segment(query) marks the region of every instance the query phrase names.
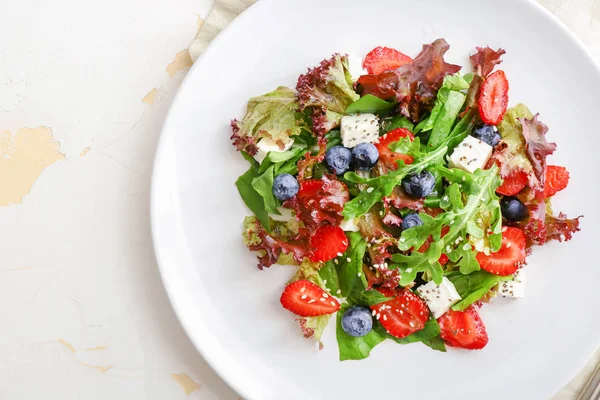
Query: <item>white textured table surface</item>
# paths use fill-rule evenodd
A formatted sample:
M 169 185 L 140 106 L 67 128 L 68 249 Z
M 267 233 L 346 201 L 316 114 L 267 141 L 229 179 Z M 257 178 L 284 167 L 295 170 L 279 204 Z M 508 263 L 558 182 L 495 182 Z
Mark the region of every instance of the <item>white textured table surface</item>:
M 163 120 L 173 96 L 191 62 L 187 50 L 211 6 L 211 0 L 106 0 L 102 2 L 20 0 L 0 3 L 0 89 L 0 249 L 0 399 L 213 399 L 234 399 L 238 397 L 214 373 L 188 341 L 168 303 L 156 268 L 149 231 L 149 185 L 152 159 Z M 600 0 L 542 0 L 544 4 L 570 26 L 600 62 Z M 557 395 L 557 399 L 572 399 L 594 363 L 590 363 L 579 379 Z

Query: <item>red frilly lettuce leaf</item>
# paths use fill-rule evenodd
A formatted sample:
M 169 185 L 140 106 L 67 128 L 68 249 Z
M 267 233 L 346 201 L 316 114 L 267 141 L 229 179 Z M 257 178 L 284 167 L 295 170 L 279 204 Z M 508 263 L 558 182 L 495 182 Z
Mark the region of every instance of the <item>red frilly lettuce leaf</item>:
M 496 66 L 502 62 L 501 57 L 507 52 L 502 49 L 494 50 L 489 47 L 482 48 L 477 46 L 477 52 L 470 56 L 472 67 L 475 74 L 485 77 L 491 73 Z

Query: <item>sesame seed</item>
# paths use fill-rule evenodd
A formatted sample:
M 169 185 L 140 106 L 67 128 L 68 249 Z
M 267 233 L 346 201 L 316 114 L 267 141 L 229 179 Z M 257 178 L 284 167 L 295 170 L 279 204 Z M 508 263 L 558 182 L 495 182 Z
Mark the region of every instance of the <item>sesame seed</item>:
M 362 273 L 360 272 L 356 275 L 359 277 L 363 276 L 362 275 Z
M 333 306 L 336 306 L 336 303 L 333 301 L 332 301 L 329 303 Z
M 402 316 L 403 315 L 403 311 L 401 310 L 399 310 L 399 312 Z
M 320 301 L 323 302 L 325 301 L 325 298 L 320 298 Z
M 338 289 L 336 293 L 337 294 L 341 294 L 341 289 Z
M 316 302 L 314 301 L 316 300 L 312 299 L 307 303 L 310 304 Z
M 413 327 L 414 327 L 414 323 L 411 321 L 409 321 L 410 326 Z
M 372 313 L 373 316 L 375 316 L 377 312 L 375 311 L 377 310 L 373 310 Z
M 339 262 L 338 259 L 334 259 L 334 262 L 336 265 L 340 263 Z
M 464 176 L 462 176 L 462 180 L 463 182 L 466 181 L 466 177 Z
M 350 257 L 347 257 L 346 260 L 347 262 L 351 262 L 352 261 Z
M 328 298 L 329 297 L 325 292 L 323 295 L 324 298 Z
M 387 316 L 385 315 L 383 315 L 383 320 L 386 321 L 387 321 Z
M 376 319 L 379 320 L 381 316 L 380 313 L 377 313 L 376 315 Z
M 405 272 L 409 273 L 412 272 L 412 268 L 406 268 Z
M 326 284 L 327 284 L 327 280 L 324 280 L 323 283 Z
M 301 300 L 302 298 L 303 300 L 307 298 L 307 295 L 305 294 L 301 296 Z
M 339 257 L 343 256 L 342 255 L 342 253 L 338 252 L 337 255 Z
M 512 247 L 511 246 L 511 244 L 509 241 L 506 246 L 508 248 Z
M 366 193 L 369 193 L 373 192 L 374 188 L 373 187 L 369 187 L 366 191 L 368 192 Z
M 300 290 L 300 292 L 303 292 L 301 293 L 305 292 L 306 288 L 304 287 L 303 286 Z
M 402 243 L 403 243 L 407 240 L 406 239 L 402 237 L 398 240 Z

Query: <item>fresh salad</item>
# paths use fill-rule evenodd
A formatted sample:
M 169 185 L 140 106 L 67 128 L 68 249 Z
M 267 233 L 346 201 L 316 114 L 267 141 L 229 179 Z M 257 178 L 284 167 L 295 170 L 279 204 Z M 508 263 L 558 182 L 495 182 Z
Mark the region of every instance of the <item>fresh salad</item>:
M 553 240 L 568 241 L 579 228 L 579 219 L 553 212 L 551 198 L 568 185 L 569 173 L 563 166 L 549 165 L 546 158 L 556 150 L 556 144 L 546 140 L 547 126 L 522 103 L 509 109 L 509 82 L 503 70 L 495 70 L 506 51 L 479 47 L 470 57 L 472 73 L 461 73 L 462 67 L 443 60 L 449 46 L 442 38 L 424 47 L 414 59 L 392 48 L 376 47 L 363 58 L 335 54 L 299 77 L 295 89 L 283 87 L 249 100 L 244 119 L 231 121 L 233 144 L 251 166 L 235 183 L 242 198 L 254 215 L 245 218 L 243 235 L 247 247 L 257 255 L 259 270 L 276 265 L 293 265 L 298 270 L 291 281 L 282 284 L 281 304 L 299 323 L 303 336 L 321 341 L 322 332 L 335 314 L 340 360 L 367 358 L 373 348 L 386 339 L 402 344 L 420 342 L 437 351 L 446 351 L 446 346 L 467 349 L 483 349 L 489 340 L 479 309 L 497 297 L 523 298 L 526 280 L 526 258 L 535 246 Z

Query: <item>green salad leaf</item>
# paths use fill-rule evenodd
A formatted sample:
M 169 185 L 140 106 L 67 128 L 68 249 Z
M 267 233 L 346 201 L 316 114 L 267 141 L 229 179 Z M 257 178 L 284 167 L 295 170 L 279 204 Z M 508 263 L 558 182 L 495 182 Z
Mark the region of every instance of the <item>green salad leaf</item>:
M 395 102 L 388 102 L 370 94 L 367 94 L 351 104 L 350 104 L 346 110 L 347 115 L 348 114 L 373 113 L 378 114 L 386 114 L 392 111 L 396 107 L 397 103 Z
M 343 329 L 341 325 L 342 317 L 346 310 L 350 308 L 351 304 L 343 304 L 337 314 L 336 336 L 338 344 L 340 361 L 349 360 L 359 360 L 367 358 L 370 354 L 371 350 L 386 339 L 386 337 L 378 333 L 376 329 L 372 329 L 367 335 L 360 337 L 354 337 L 347 334 Z
M 265 210 L 269 213 L 275 214 L 279 215 L 280 213 L 277 209 L 280 205 L 280 203 L 274 196 L 272 191 L 274 178 L 274 165 L 271 165 L 265 172 L 260 175 L 256 176 L 252 181 L 252 186 L 257 194 L 262 197 Z
M 492 274 L 482 270 L 478 270 L 470 273 L 466 275 L 453 273 L 447 276 L 455 287 L 462 300 L 452 306 L 452 310 L 458 311 L 462 311 L 472 304 L 484 297 L 494 286 L 503 281 L 511 280 L 514 276 L 501 276 Z
M 387 333 L 381 324 L 377 323 L 374 327 L 378 332 L 381 335 L 399 344 L 408 344 L 413 343 L 420 342 L 434 338 L 440 335 L 440 327 L 438 323 L 435 319 L 429 319 L 425 324 L 425 326 L 420 330 L 406 337 L 402 338 L 397 338 Z
M 364 285 L 366 288 L 366 279 L 362 273 L 364 255 L 367 247 L 367 244 L 359 232 L 347 232 L 346 234 L 349 240 L 349 246 L 345 253 L 342 257 L 339 257 L 339 266 L 338 270 L 339 284 L 341 291 L 341 295 L 345 297 L 349 296 L 356 286 L 357 282 L 364 280 Z
M 293 135 L 298 135 L 302 128 L 302 121 L 296 119 L 296 111 L 299 107 L 296 93 L 289 88 L 281 86 L 274 91 L 249 99 L 246 113 L 242 121 L 232 120 L 233 135 L 232 139 L 234 144 L 238 149 L 254 154 L 257 141 L 262 138 L 268 138 L 276 142 L 288 143 Z
M 338 296 L 341 292 L 338 275 L 337 268 L 334 262 L 330 260 L 323 265 L 319 271 L 319 274 L 324 284 L 331 294 Z
M 464 105 L 466 100 L 466 92 L 470 87 L 469 83 L 460 73 L 445 76 L 443 84 L 437 94 L 437 99 L 429 117 L 420 123 L 415 130 L 418 132 L 424 132 L 431 131 L 427 146 L 434 149 L 444 144 L 444 142 L 450 134 L 454 126 L 458 116 Z
M 396 115 L 392 117 L 381 119 L 381 135 L 395 129 L 402 128 L 409 129 L 407 130 L 413 131 L 414 127 L 413 123 L 405 117 L 401 115 Z
M 343 176 L 347 181 L 365 185 L 365 187 L 356 197 L 345 204 L 342 214 L 346 219 L 350 219 L 362 216 L 370 210 L 372 206 L 381 201 L 385 197 L 390 195 L 395 187 L 401 183 L 403 178 L 409 175 L 420 172 L 425 169 L 434 165 L 442 163 L 447 149 L 442 147 L 429 153 L 421 151 L 420 146 L 420 142 L 417 137 L 413 142 L 404 137 L 401 141 L 391 144 L 390 148 L 395 151 L 399 151 L 405 154 L 409 154 L 414 158 L 414 162 L 409 165 L 405 165 L 401 160 L 397 170 L 381 176 L 373 178 L 364 178 L 353 172 L 348 172 Z
M 441 337 L 442 336 L 437 336 L 430 339 L 423 339 L 422 343 L 434 350 L 436 350 L 442 352 L 446 352 L 446 348 L 445 343 Z
M 463 257 L 472 257 L 473 253 L 466 253 L 469 249 L 466 244 L 488 254 L 496 251 L 500 248 L 502 237 L 501 233 L 502 221 L 498 196 L 494 193 L 501 181 L 498 175 L 498 166 L 485 170 L 478 169 L 471 175 L 458 170 L 437 166 L 438 172 L 452 182 L 447 188 L 440 202 L 440 206 L 445 212 L 433 217 L 421 212 L 422 225 L 403 231 L 398 242 L 399 250 L 406 251 L 412 248 L 419 249 L 430 236 L 433 240 L 429 249 L 422 253 L 413 251 L 410 255 L 394 254 L 391 259 L 396 263 L 389 268 L 400 268 L 402 277 L 399 284 L 405 286 L 414 281 L 418 272 L 428 271 L 436 284 L 440 284 L 442 279 L 442 267 L 437 261 L 443 252 L 451 259 L 457 260 Z M 469 272 L 476 269 L 474 259 L 467 259 L 461 267 L 462 271 Z M 444 227 L 448 230 L 446 234 L 442 235 Z
M 382 303 L 393 299 L 385 296 L 377 290 L 364 290 L 364 286 L 362 290 L 356 290 L 352 293 L 348 299 L 348 302 L 357 305 L 365 306 L 369 306 Z
M 239 177 L 235 183 L 242 199 L 246 205 L 254 214 L 258 220 L 267 231 L 270 231 L 270 220 L 266 209 L 264 200 L 261 194 L 257 192 L 253 185 L 253 181 L 258 177 L 258 171 L 252 166 L 247 172 Z

